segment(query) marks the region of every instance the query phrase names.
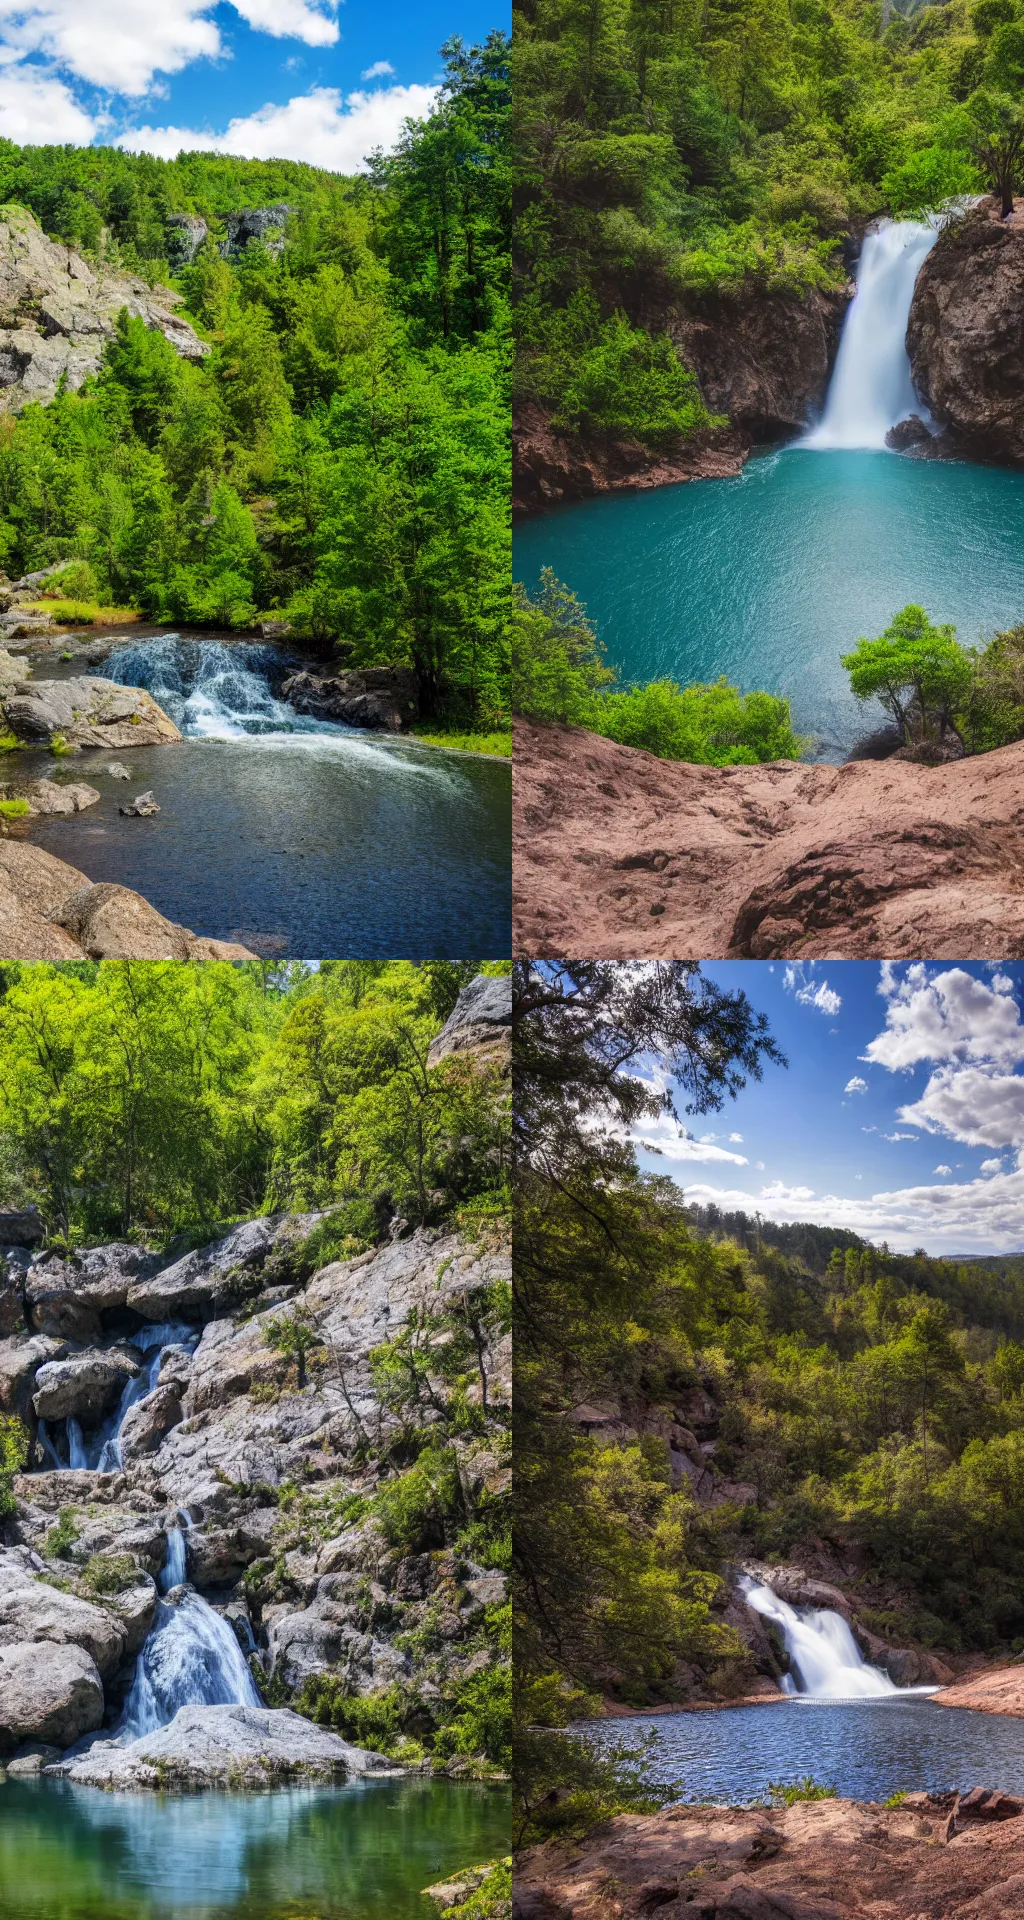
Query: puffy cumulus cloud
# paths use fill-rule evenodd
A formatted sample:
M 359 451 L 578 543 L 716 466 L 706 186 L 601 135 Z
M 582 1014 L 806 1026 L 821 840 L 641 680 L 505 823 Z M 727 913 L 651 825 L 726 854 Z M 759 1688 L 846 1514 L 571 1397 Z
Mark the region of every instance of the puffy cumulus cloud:
M 669 1115 L 665 1114 L 640 1124 L 630 1137 L 636 1149 L 659 1154 L 666 1159 L 679 1162 L 729 1163 L 738 1166 L 747 1166 L 746 1157 L 719 1145 L 714 1134 L 697 1139 L 688 1134 Z
M 807 971 L 802 963 L 792 963 L 786 966 L 783 978 L 784 989 L 795 993 L 797 1001 L 828 1015 L 837 1014 L 842 1005 L 842 997 L 831 988 L 826 981 L 817 982 Z
M 37 66 L 0 65 L 0 135 L 20 144 L 38 143 L 41 129 L 45 127 L 47 139 L 57 143 L 90 144 L 101 124 L 82 108 L 64 83 Z
M 868 1083 L 860 1075 L 854 1075 L 847 1083 L 844 1089 L 845 1094 L 867 1093 L 868 1089 Z
M 395 70 L 391 63 L 386 60 L 381 60 L 376 62 L 370 67 L 362 72 L 360 77 L 364 82 L 393 75 Z
M 686 1202 L 760 1214 L 779 1222 L 803 1221 L 824 1226 L 850 1229 L 877 1243 L 884 1240 L 896 1250 L 907 1251 L 923 1245 L 933 1252 L 1010 1251 L 1024 1247 L 1024 1170 L 1018 1170 L 943 1186 L 924 1185 L 857 1196 L 820 1195 L 776 1181 L 755 1190 L 685 1184 Z M 948 1174 L 950 1170 L 941 1166 L 935 1172 Z
M 1024 1146 L 1024 1076 L 994 1072 L 981 1067 L 946 1067 L 933 1074 L 918 1101 L 900 1108 L 898 1118 L 931 1132 L 945 1134 L 969 1145 L 995 1147 Z
M 436 100 L 436 88 L 415 84 L 341 95 L 336 89 L 317 88 L 282 105 L 269 104 L 249 116 L 232 120 L 223 135 L 184 128 L 143 126 L 121 134 L 116 143 L 134 152 L 149 152 L 161 158 L 174 158 L 182 149 L 218 152 L 259 159 L 281 158 L 297 160 L 342 173 L 358 172 L 371 150 L 394 148 L 407 118 L 425 118 Z
M 56 62 L 65 72 L 97 86 L 133 97 L 147 92 L 156 73 L 176 73 L 196 59 L 217 57 L 223 50 L 221 35 L 213 18 L 218 0 L 158 0 L 157 5 L 140 6 L 137 0 L 0 0 L 0 38 L 17 56 L 42 55 Z M 238 14 L 253 28 L 278 38 L 293 37 L 315 47 L 333 44 L 339 36 L 331 0 L 229 0 Z M 54 138 L 54 131 L 47 122 L 46 137 Z
M 887 1001 L 885 1030 L 869 1043 L 864 1058 L 894 1071 L 903 1071 L 925 1062 L 988 1061 L 1006 1068 L 1024 1058 L 1024 1030 L 1010 980 L 997 974 L 987 983 L 956 966 L 930 978 L 924 963 L 914 963 L 901 974 L 892 962 L 882 964 L 879 991 Z
M 728 1136 L 730 1143 L 743 1143 L 743 1135 L 738 1132 L 731 1132 Z
M 941 1162 L 933 1171 L 935 1175 L 943 1176 L 947 1176 L 951 1174 L 953 1168 Z
M 1002 1160 L 999 1158 L 990 1158 L 981 1162 L 980 1171 L 984 1174 L 993 1174 L 1002 1171 Z

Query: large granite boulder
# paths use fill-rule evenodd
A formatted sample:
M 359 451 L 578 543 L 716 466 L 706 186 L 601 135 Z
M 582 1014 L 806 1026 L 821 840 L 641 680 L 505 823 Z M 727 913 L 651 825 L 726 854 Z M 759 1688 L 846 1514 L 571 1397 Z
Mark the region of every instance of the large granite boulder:
M 289 677 L 282 685 L 281 696 L 301 713 L 355 727 L 399 732 L 411 725 L 419 715 L 419 680 L 412 668 L 394 666 L 356 669 L 325 677 L 302 671 Z
M 33 1403 L 37 1416 L 46 1420 L 65 1419 L 72 1416 L 87 1424 L 94 1424 L 119 1401 L 127 1382 L 137 1376 L 140 1370 L 139 1362 L 122 1349 L 87 1351 L 64 1359 L 46 1362 L 37 1370 Z
M 157 1323 L 173 1319 L 208 1320 L 222 1308 L 242 1304 L 272 1252 L 283 1252 L 290 1243 L 302 1240 L 322 1215 L 276 1215 L 250 1219 L 210 1246 L 189 1253 L 161 1271 L 129 1288 L 128 1305 L 144 1318 Z
M 59 1339 L 78 1342 L 92 1346 L 99 1342 L 101 1334 L 100 1316 L 94 1308 L 81 1300 L 75 1288 L 75 1273 L 71 1263 L 51 1254 L 45 1256 L 29 1269 L 25 1283 L 26 1312 L 34 1331 Z
M 44 1642 L 52 1646 L 74 1645 L 86 1649 L 101 1676 L 110 1673 L 119 1665 L 124 1653 L 125 1634 L 119 1623 L 107 1610 L 54 1587 L 43 1581 L 25 1578 L 22 1584 L 0 1592 L 0 1648 L 31 1642 Z
M 37 1370 L 45 1362 L 60 1357 L 66 1350 L 67 1342 L 47 1335 L 36 1335 L 30 1338 L 18 1337 L 0 1340 L 0 1412 L 28 1418 L 32 1411 L 32 1398 Z
M 181 1390 L 177 1384 L 170 1382 L 159 1385 L 129 1408 L 119 1430 L 121 1459 L 127 1467 L 132 1461 L 155 1451 L 166 1433 L 179 1424 L 183 1417 Z
M 254 1788 L 318 1778 L 338 1781 L 375 1774 L 399 1772 L 383 1756 L 356 1747 L 288 1710 L 234 1706 L 183 1706 L 169 1725 L 124 1747 L 98 1741 L 78 1759 L 48 1770 L 63 1773 L 74 1783 L 126 1790 L 198 1790 L 211 1787 Z
M 33 682 L 2 700 L 3 713 L 9 728 L 24 741 L 39 741 L 60 733 L 70 745 L 103 749 L 140 747 L 181 741 L 182 735 L 146 689 L 122 686 L 101 677 L 83 676 L 64 680 Z
M 0 1753 L 10 1753 L 25 1740 L 41 1741 L 64 1749 L 101 1725 L 104 1709 L 103 1683 L 91 1655 L 77 1643 L 55 1645 L 33 1641 L 0 1646 Z

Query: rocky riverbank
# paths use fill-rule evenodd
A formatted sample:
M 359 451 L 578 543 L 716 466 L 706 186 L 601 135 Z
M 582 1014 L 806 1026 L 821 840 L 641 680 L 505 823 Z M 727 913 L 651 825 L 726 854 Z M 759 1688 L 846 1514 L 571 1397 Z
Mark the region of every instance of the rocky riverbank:
M 1009 1796 L 976 1790 L 959 1794 L 907 1794 L 896 1807 L 834 1798 L 773 1809 L 679 1806 L 651 1816 L 621 1816 L 576 1846 L 552 1844 L 521 1856 L 514 1871 L 513 1920 L 636 1920 L 656 1912 L 664 1920 L 792 1920 L 986 1920 L 997 1920 L 1024 1912 L 1024 1803 Z
M 134 890 L 108 882 L 93 883 L 78 869 L 21 840 L 0 837 L 0 958 L 27 960 L 117 959 L 242 960 L 256 957 L 242 945 L 199 936 L 167 919 Z M 96 791 L 84 785 L 59 786 L 42 780 L 26 788 L 30 812 L 79 811 Z
M 516 723 L 514 940 L 519 953 L 618 958 L 636 956 L 760 958 L 958 957 L 966 951 L 986 960 L 1016 957 L 1024 950 L 1024 830 L 1019 812 L 1024 743 L 933 769 L 890 760 L 830 766 L 783 762 L 722 769 L 667 761 L 578 730 Z

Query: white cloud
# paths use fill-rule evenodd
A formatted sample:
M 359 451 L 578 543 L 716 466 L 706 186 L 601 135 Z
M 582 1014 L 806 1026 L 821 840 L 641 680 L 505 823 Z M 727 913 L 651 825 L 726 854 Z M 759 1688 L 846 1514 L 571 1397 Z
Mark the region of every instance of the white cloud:
M 932 1075 L 920 1099 L 899 1109 L 899 1118 L 933 1133 L 943 1133 L 968 1145 L 996 1147 L 1024 1146 L 1024 1077 L 993 1072 L 977 1065 L 963 1068 L 945 1067 Z
M 1007 1067 L 1024 1058 L 1024 1026 L 1008 980 L 997 974 L 988 985 L 957 966 L 930 979 L 924 963 L 914 963 L 901 978 L 892 963 L 885 962 L 882 968 L 879 990 L 888 1001 L 885 1030 L 869 1043 L 864 1057 L 893 1071 L 902 1071 L 926 1061 L 936 1062 L 986 1060 Z
M 247 117 L 232 120 L 223 135 L 184 128 L 143 126 L 120 135 L 116 143 L 134 152 L 143 151 L 171 159 L 182 149 L 220 152 L 253 158 L 289 158 L 347 174 L 359 170 L 366 156 L 378 146 L 387 150 L 395 146 L 407 118 L 423 118 L 430 112 L 437 94 L 434 88 L 414 84 L 343 95 L 333 88 L 317 88 L 282 105 L 269 104 Z
M 842 1005 L 841 996 L 828 986 L 827 980 L 816 983 L 803 964 L 798 962 L 787 965 L 783 979 L 784 988 L 795 993 L 797 1001 L 828 1015 L 837 1014 Z
M 908 1140 L 912 1141 L 917 1139 L 918 1136 L 914 1134 L 898 1131 L 881 1136 L 889 1142 L 895 1142 Z
M 1002 1162 L 1001 1158 L 989 1158 L 982 1162 L 980 1168 L 981 1173 L 986 1173 L 991 1174 L 1000 1172 L 1002 1169 Z
M 0 34 L 18 56 L 43 54 L 80 79 L 133 97 L 146 93 L 156 72 L 175 73 L 196 59 L 217 57 L 223 51 L 220 30 L 210 17 L 217 0 L 162 0 L 150 7 L 140 6 L 136 0 L 0 0 Z M 236 11 L 251 27 L 277 37 L 295 37 L 314 47 L 334 44 L 339 37 L 332 4 L 325 8 L 311 0 L 230 0 Z
M 632 1140 L 637 1148 L 656 1153 L 669 1160 L 682 1162 L 727 1163 L 744 1167 L 749 1163 L 745 1157 L 716 1144 L 714 1134 L 698 1140 L 687 1134 L 668 1114 L 657 1117 L 633 1133 Z
M 933 1171 L 935 1175 L 946 1176 L 951 1175 L 951 1167 L 941 1162 Z
M 844 1089 L 844 1093 L 849 1094 L 860 1093 L 864 1093 L 868 1091 L 868 1084 L 861 1076 L 855 1075 L 848 1082 Z
M 830 1227 L 850 1229 L 877 1243 L 885 1239 L 895 1250 L 910 1250 L 922 1244 L 937 1252 L 1002 1251 L 1024 1249 L 1024 1170 L 1018 1169 L 943 1186 L 926 1185 L 855 1196 L 821 1195 L 777 1181 L 752 1191 L 685 1185 L 688 1204 L 716 1204 L 726 1210 L 742 1210 L 782 1222 L 799 1220 Z M 935 1172 L 949 1174 L 944 1165 Z
M 360 77 L 364 82 L 394 75 L 395 69 L 388 60 L 379 60 L 362 72 Z
M 0 66 L 0 135 L 20 144 L 38 143 L 41 129 L 45 127 L 47 139 L 57 143 L 90 144 L 101 124 L 83 109 L 63 82 L 35 66 Z
M 731 1132 L 728 1137 L 731 1143 L 743 1143 L 743 1135 L 738 1132 Z

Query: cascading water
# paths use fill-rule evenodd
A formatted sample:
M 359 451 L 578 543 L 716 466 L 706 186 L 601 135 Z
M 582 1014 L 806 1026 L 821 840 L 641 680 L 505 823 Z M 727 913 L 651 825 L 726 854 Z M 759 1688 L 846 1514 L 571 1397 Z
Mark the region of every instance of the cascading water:
M 242 642 L 227 644 L 211 640 L 186 639 L 174 633 L 118 647 L 96 672 L 121 684 L 145 688 L 186 736 L 219 740 L 295 733 L 337 734 L 351 730 L 303 715 L 274 696 L 270 683 L 282 660 L 272 647 Z
M 942 220 L 935 216 L 928 224 L 910 221 L 886 222 L 865 237 L 856 277 L 856 293 L 846 317 L 821 422 L 799 444 L 812 449 L 884 448 L 887 430 L 914 412 L 923 417 L 926 411 L 914 391 L 905 341 L 915 282 L 922 263 L 937 238 Z
M 766 1586 L 747 1580 L 740 1584 L 747 1605 L 780 1628 L 791 1663 L 791 1673 L 783 1677 L 782 1691 L 818 1700 L 846 1700 L 890 1697 L 897 1694 L 916 1694 L 934 1691 L 928 1688 L 899 1689 L 884 1671 L 865 1663 L 847 1624 L 836 1611 L 805 1609 L 798 1612 Z
M 157 1385 L 165 1352 L 177 1346 L 191 1353 L 198 1342 L 199 1333 L 185 1325 L 164 1323 L 144 1328 L 132 1336 L 131 1345 L 153 1356 L 126 1384 L 116 1411 L 89 1443 L 85 1437 L 80 1421 L 72 1416 L 66 1420 L 68 1467 L 73 1470 L 119 1471 L 122 1467 L 120 1436 L 124 1421 L 131 1408 Z M 36 1435 L 44 1454 L 54 1467 L 65 1467 L 42 1420 Z
M 230 1625 L 191 1588 L 185 1588 L 176 1600 L 160 1600 L 153 1626 L 139 1656 L 134 1680 L 118 1729 L 119 1736 L 135 1739 L 168 1725 L 182 1706 L 239 1704 L 258 1707 L 263 1705 L 238 1641 Z M 180 1588 L 186 1572 L 183 1528 L 169 1528 L 167 1554 L 159 1585 L 165 1594 Z

